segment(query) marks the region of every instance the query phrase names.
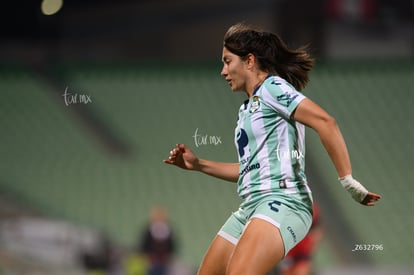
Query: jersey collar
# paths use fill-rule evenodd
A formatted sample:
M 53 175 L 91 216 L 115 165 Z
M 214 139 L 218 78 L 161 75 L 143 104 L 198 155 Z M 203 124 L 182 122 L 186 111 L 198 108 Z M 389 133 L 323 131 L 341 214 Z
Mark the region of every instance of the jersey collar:
M 254 92 L 253 92 L 252 96 L 256 95 L 257 92 L 266 80 L 272 76 L 271 74 L 268 74 L 264 81 L 263 80 L 262 84 L 255 88 Z M 247 99 L 244 102 L 244 109 L 246 109 L 249 101 L 250 99 L 251 98 Z

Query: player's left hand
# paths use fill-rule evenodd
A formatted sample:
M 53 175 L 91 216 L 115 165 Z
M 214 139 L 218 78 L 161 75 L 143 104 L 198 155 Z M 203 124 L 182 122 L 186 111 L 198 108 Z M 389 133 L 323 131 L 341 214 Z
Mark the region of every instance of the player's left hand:
M 380 195 L 370 192 L 363 186 L 360 182 L 353 178 L 351 174 L 350 174 L 340 178 L 339 179 L 339 180 L 343 187 L 350 193 L 353 198 L 353 199 L 362 204 L 368 206 L 374 206 L 375 204 L 381 197 Z
M 380 200 L 381 199 L 381 195 L 375 193 L 369 192 L 368 193 L 365 198 L 361 201 L 361 204 L 368 206 L 374 206 L 376 202 Z

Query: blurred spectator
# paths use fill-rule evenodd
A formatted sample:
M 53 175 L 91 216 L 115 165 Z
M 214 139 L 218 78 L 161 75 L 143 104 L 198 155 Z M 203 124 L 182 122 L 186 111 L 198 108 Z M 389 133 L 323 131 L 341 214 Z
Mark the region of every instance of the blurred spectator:
M 163 207 L 155 206 L 150 211 L 149 223 L 142 234 L 138 247 L 138 252 L 146 256 L 149 263 L 149 275 L 164 275 L 169 274 L 169 270 L 172 264 L 173 256 L 176 251 L 176 245 L 171 225 L 170 225 L 167 212 Z
M 378 0 L 366 0 L 356 1 L 350 0 L 327 0 L 326 3 L 326 8 L 327 14 L 330 18 L 335 19 L 349 20 L 364 21 L 372 21 L 378 8 Z
M 96 238 L 95 245 L 88 249 L 84 249 L 80 251 L 80 260 L 85 270 L 96 273 L 101 272 L 99 273 L 105 274 L 110 272 L 113 267 L 114 261 L 113 254 L 114 248 L 110 240 L 105 236 L 101 235 L 97 235 Z

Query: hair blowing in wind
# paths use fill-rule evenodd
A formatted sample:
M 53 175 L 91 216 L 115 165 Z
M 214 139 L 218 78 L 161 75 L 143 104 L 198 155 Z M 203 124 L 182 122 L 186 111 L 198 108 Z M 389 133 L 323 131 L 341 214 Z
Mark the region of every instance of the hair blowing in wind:
M 239 56 L 243 59 L 250 53 L 254 55 L 259 65 L 260 69 L 266 72 L 277 75 L 283 78 L 293 85 L 299 92 L 305 87 L 309 80 L 308 75 L 314 64 L 314 60 L 307 51 L 306 47 L 302 47 L 298 49 L 289 49 L 283 40 L 277 35 L 273 33 L 259 30 L 243 23 L 239 23 L 229 28 L 224 37 L 224 46 L 231 52 Z

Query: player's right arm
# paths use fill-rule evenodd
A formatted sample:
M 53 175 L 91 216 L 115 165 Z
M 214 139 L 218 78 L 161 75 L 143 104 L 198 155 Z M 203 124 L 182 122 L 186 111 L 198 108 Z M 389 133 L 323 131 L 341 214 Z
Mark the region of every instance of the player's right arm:
M 226 163 L 207 160 L 198 158 L 192 151 L 192 150 L 183 144 L 177 144 L 175 148 L 172 151 L 171 149 L 169 158 L 163 161 L 165 163 L 177 166 L 183 169 L 197 171 L 204 173 L 208 175 L 228 181 L 233 182 L 237 182 L 239 175 L 239 163 Z

